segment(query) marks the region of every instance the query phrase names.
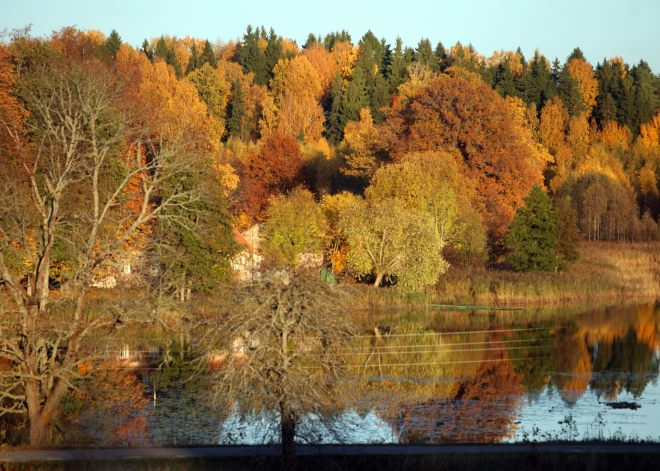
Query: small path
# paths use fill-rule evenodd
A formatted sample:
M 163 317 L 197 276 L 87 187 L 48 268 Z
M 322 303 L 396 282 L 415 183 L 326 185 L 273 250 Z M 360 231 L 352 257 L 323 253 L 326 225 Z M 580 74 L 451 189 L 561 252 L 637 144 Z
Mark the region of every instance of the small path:
M 507 444 L 485 445 L 303 445 L 297 446 L 297 454 L 301 456 L 326 455 L 342 455 L 346 456 L 367 455 L 425 455 L 455 453 L 528 453 L 533 451 L 551 453 L 660 453 L 660 444 L 576 444 Z M 231 446 L 184 448 L 133 448 L 56 450 L 16 451 L 0 453 L 0 462 L 61 461 L 87 461 L 137 459 L 177 459 L 235 457 L 266 456 L 275 456 L 280 454 L 280 447 L 276 444 L 262 446 Z

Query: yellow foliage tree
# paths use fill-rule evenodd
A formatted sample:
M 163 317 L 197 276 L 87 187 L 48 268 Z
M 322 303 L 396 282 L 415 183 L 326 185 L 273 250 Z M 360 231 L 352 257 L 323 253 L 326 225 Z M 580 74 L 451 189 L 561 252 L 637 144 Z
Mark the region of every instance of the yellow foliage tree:
M 275 104 L 278 108 L 277 131 L 297 137 L 301 135 L 308 141 L 314 141 L 319 139 L 323 130 L 324 119 L 323 110 L 319 102 L 322 92 L 322 87 L 316 70 L 305 56 L 300 56 L 290 60 L 279 60 L 273 70 L 274 76 L 271 82 L 271 88 L 273 92 Z
M 353 73 L 358 56 L 359 48 L 352 46 L 348 41 L 340 41 L 335 44 L 332 49 L 331 54 L 332 57 L 336 63 L 344 81 L 345 85 Z
M 340 146 L 340 152 L 347 165 L 342 170 L 345 174 L 355 176 L 370 177 L 376 170 L 378 166 L 378 161 L 376 155 L 376 150 L 378 145 L 379 135 L 378 129 L 374 125 L 372 117 L 368 108 L 363 108 L 360 112 L 360 121 L 351 121 L 347 123 L 344 132 L 344 138 Z
M 569 73 L 577 82 L 585 104 L 588 116 L 596 103 L 596 98 L 598 94 L 598 81 L 595 76 L 593 69 L 589 63 L 582 59 L 574 58 L 568 64 Z

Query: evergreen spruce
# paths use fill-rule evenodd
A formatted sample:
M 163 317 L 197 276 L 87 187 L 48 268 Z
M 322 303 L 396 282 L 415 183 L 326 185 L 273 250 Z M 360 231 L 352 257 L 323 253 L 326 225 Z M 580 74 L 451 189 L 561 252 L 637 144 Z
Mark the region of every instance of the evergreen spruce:
M 499 64 L 496 70 L 493 83 L 495 89 L 502 97 L 511 96 L 516 96 L 517 94 L 516 86 L 514 76 L 508 63 L 504 62 Z
M 198 69 L 201 65 L 199 56 L 196 45 L 193 41 L 190 51 L 191 55 L 186 69 L 186 73 L 190 73 Z
M 518 209 L 509 229 L 509 235 L 506 241 L 506 246 L 511 250 L 506 259 L 516 271 L 551 271 L 557 268 L 558 262 L 555 250 L 557 242 L 558 228 L 558 217 L 548 196 L 540 186 L 535 184 L 524 201 L 524 205 Z
M 387 74 L 390 90 L 391 91 L 396 91 L 400 83 L 403 82 L 406 76 L 406 68 L 408 64 L 404 52 L 402 38 L 396 37 L 395 48 L 390 57 L 390 63 L 387 70 Z
M 267 47 L 265 53 L 265 66 L 269 82 L 273 77 L 273 69 L 279 60 L 284 57 L 284 53 L 282 43 L 282 38 L 278 36 L 271 27 L 269 35 Z
M 525 74 L 521 80 L 523 86 L 518 88 L 520 95 L 527 104 L 535 104 L 536 108 L 539 112 L 548 100 L 552 99 L 556 93 L 556 88 L 547 59 L 536 50 L 534 57 L 527 66 Z
M 343 137 L 343 128 L 340 117 L 343 92 L 343 82 L 341 77 L 338 73 L 333 80 L 331 87 L 330 96 L 331 103 L 329 111 L 327 114 L 326 136 L 328 140 L 332 145 L 336 145 L 340 143 Z
M 254 80 L 256 84 L 265 85 L 269 82 L 269 76 L 266 61 L 266 57 L 259 45 L 260 34 L 258 30 L 253 30 L 249 24 L 237 53 L 238 62 L 243 68 L 244 73 L 254 72 L 255 76 Z
M 382 108 L 387 108 L 390 104 L 390 94 L 388 81 L 382 74 L 377 74 L 371 94 L 371 112 L 374 123 L 377 124 L 381 123 L 385 118 L 385 114 Z
M 579 88 L 578 82 L 572 77 L 566 64 L 565 64 L 560 74 L 558 90 L 559 96 L 566 107 L 570 116 L 572 117 L 576 116 L 585 111 L 585 106 L 582 94 Z
M 142 48 L 142 50 L 150 61 L 152 61 L 154 56 L 154 52 L 153 49 L 147 39 L 145 38 L 142 44 L 141 50 Z
M 232 98 L 227 107 L 227 129 L 230 136 L 244 140 L 247 138 L 248 132 L 246 119 L 247 115 L 246 110 L 242 87 L 240 80 L 236 80 L 232 92 Z
M 344 93 L 341 101 L 340 114 L 340 120 L 342 132 L 347 122 L 352 121 L 358 121 L 360 118 L 360 112 L 362 108 L 369 108 L 369 101 L 366 89 L 366 84 L 364 71 L 358 66 L 353 73 L 352 78 Z
M 113 29 L 107 39 L 105 45 L 111 55 L 113 59 L 116 59 L 117 52 L 119 51 L 122 41 L 120 36 L 115 29 Z
M 651 120 L 658 110 L 660 102 L 657 92 L 659 79 L 653 73 L 650 67 L 645 61 L 641 60 L 640 63 L 632 68 L 630 73 L 633 79 L 634 95 L 634 108 L 635 112 L 632 120 L 632 129 L 635 134 L 638 134 L 641 125 Z
M 443 71 L 446 67 L 447 52 L 442 42 L 439 41 L 434 51 L 435 60 L 438 64 L 438 69 Z
M 199 65 L 200 67 L 205 64 L 209 64 L 214 70 L 217 65 L 217 60 L 212 46 L 207 39 L 204 43 L 203 49 L 199 59 Z
M 439 71 L 439 62 L 435 58 L 433 51 L 432 45 L 429 39 L 425 38 L 425 39 L 420 40 L 415 51 L 415 61 L 422 65 L 426 66 L 430 68 L 434 71 Z
M 155 58 L 159 58 L 165 60 L 167 59 L 168 51 L 168 47 L 166 42 L 164 36 L 161 36 L 157 42 L 156 45 L 154 52 L 154 56 Z
M 309 33 L 309 34 L 306 41 L 302 47 L 303 50 L 308 48 L 312 46 L 313 45 L 321 43 L 313 33 Z
M 167 52 L 165 60 L 168 65 L 172 66 L 175 72 L 177 78 L 182 78 L 183 72 L 181 65 L 178 60 L 176 56 L 173 48 L 169 48 Z

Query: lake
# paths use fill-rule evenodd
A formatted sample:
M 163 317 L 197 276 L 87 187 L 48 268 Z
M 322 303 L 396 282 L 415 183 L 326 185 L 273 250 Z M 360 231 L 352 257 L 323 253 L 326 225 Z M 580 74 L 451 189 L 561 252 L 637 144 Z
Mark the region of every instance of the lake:
M 378 337 L 365 328 L 348 355 L 353 382 L 343 392 L 344 406 L 330 426 L 313 417 L 304 418 L 301 430 L 304 440 L 312 442 L 385 443 L 504 442 L 570 440 L 593 438 L 660 439 L 660 389 L 657 382 L 660 364 L 660 307 L 651 305 L 605 307 L 561 312 L 524 310 L 504 314 L 486 311 L 436 311 L 428 308 L 367 313 L 360 313 L 366 325 L 380 326 Z M 278 440 L 274 417 L 243 415 L 214 407 L 202 394 L 210 388 L 211 376 L 205 375 L 186 382 L 188 369 L 175 366 L 160 370 L 141 368 L 108 371 L 105 381 L 121 391 L 100 398 L 92 409 L 69 398 L 68 444 L 151 446 L 269 443 Z

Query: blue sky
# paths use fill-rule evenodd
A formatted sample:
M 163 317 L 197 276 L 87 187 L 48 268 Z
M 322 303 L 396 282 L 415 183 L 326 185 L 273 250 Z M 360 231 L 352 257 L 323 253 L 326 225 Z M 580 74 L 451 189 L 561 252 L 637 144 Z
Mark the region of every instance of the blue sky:
M 552 61 L 557 56 L 562 62 L 575 46 L 579 46 L 593 65 L 605 57 L 621 56 L 631 65 L 645 59 L 656 73 L 660 71 L 660 1 L 656 0 L 508 0 L 504 1 L 482 0 L 446 2 L 433 0 L 363 1 L 356 0 L 294 1 L 153 0 L 148 2 L 141 0 L 1 0 L 0 29 L 33 25 L 33 34 L 43 35 L 66 26 L 75 25 L 82 29 L 99 29 L 107 34 L 115 27 L 123 40 L 137 46 L 143 39 L 168 34 L 226 41 L 242 36 L 247 25 L 274 27 L 277 33 L 303 43 L 309 32 L 325 34 L 331 31 L 347 29 L 355 42 L 369 29 L 392 44 L 399 34 L 406 45 L 415 46 L 421 37 L 428 37 L 434 44 L 440 39 L 447 47 L 459 41 L 472 44 L 481 53 L 488 56 L 496 49 L 513 49 L 520 46 L 528 59 L 537 48 Z

